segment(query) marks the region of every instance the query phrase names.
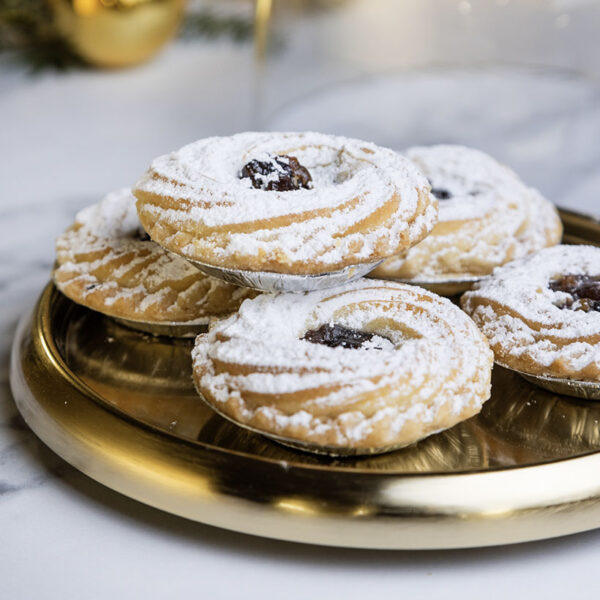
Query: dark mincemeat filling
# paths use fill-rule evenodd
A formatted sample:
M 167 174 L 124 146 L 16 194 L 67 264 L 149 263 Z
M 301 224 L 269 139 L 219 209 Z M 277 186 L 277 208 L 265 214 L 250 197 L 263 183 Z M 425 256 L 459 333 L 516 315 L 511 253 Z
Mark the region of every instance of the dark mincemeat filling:
M 355 349 L 361 348 L 366 342 L 371 341 L 375 336 L 386 339 L 391 342 L 387 337 L 368 332 L 365 332 L 349 328 L 338 324 L 333 325 L 325 324 L 318 328 L 307 332 L 302 339 L 313 343 L 325 345 L 331 347 L 338 347 L 340 346 L 344 348 Z M 374 347 L 373 349 L 382 349 Z
M 453 198 L 454 194 L 450 191 L 448 189 L 437 187 L 429 180 L 431 188 L 431 193 L 436 199 L 441 200 L 448 200 Z M 476 196 L 480 194 L 480 191 L 476 190 L 472 190 L 468 195 L 472 196 Z
M 452 193 L 447 190 L 442 188 L 438 188 L 432 187 L 431 192 L 438 200 L 447 200 L 452 198 Z
M 254 159 L 243 166 L 239 175 L 240 179 L 249 178 L 254 188 L 266 191 L 289 191 L 312 188 L 312 178 L 307 168 L 300 164 L 295 156 L 278 155 L 262 161 Z
M 581 310 L 587 312 L 595 311 L 600 312 L 600 276 L 595 276 L 576 274 L 565 274 L 559 278 L 549 282 L 548 286 L 552 291 L 568 293 L 570 298 L 558 307 L 562 309 Z

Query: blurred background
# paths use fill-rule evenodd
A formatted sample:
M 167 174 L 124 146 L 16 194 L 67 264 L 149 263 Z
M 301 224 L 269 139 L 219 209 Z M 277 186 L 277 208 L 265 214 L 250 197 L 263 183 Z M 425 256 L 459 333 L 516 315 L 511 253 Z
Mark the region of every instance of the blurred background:
M 56 201 L 78 207 L 94 201 L 113 188 L 132 184 L 154 157 L 201 137 L 250 129 L 310 129 L 359 137 L 400 149 L 412 144 L 447 142 L 462 143 L 483 149 L 507 163 L 559 205 L 600 213 L 597 197 L 600 183 L 600 4 L 594 0 L 91 0 L 0 0 L 0 165 L 5 196 L 21 203 Z

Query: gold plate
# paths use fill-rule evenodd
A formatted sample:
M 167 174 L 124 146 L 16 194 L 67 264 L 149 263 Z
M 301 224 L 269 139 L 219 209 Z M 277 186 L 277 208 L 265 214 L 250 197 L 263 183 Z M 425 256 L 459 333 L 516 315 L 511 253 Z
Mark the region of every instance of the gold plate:
M 211 411 L 195 394 L 191 378 L 190 340 L 156 337 L 126 328 L 106 317 L 70 302 L 50 284 L 43 292 L 31 316 L 22 320 L 13 345 L 11 383 L 17 406 L 34 432 L 64 459 L 94 479 L 137 500 L 184 517 L 233 530 L 280 539 L 340 546 L 372 548 L 447 548 L 495 545 L 557 536 L 600 527 L 600 404 L 559 396 L 530 384 L 516 374 L 498 367 L 494 368 L 492 398 L 477 417 L 407 448 L 379 456 L 340 458 L 318 456 L 290 449 L 231 424 Z M 575 213 L 562 210 L 566 242 L 600 243 L 600 223 Z

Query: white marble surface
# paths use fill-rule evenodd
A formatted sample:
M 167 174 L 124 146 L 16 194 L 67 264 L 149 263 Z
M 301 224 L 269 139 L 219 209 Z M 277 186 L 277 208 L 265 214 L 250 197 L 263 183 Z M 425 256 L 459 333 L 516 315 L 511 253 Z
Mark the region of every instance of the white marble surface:
M 570 598 L 577 588 L 591 598 L 600 588 L 596 570 L 600 557 L 600 530 L 555 540 L 501 548 L 439 552 L 372 552 L 319 548 L 253 538 L 185 521 L 129 500 L 78 473 L 40 443 L 18 417 L 8 387 L 8 360 L 10 344 L 18 317 L 34 299 L 45 282 L 53 259 L 52 241 L 79 208 L 99 198 L 106 191 L 132 182 L 152 157 L 198 137 L 244 129 L 251 121 L 252 76 L 247 50 L 219 43 L 208 46 L 173 46 L 156 61 L 132 71 L 29 76 L 6 65 L 0 65 L 0 385 L 0 599 L 27 599 L 176 598 L 187 594 L 209 598 L 275 598 L 280 599 L 405 597 L 418 598 Z M 587 194 L 564 196 L 571 206 L 588 210 L 597 209 L 598 161 L 590 160 L 586 171 L 577 172 L 577 181 Z M 599 151 L 598 121 L 590 122 L 592 148 Z

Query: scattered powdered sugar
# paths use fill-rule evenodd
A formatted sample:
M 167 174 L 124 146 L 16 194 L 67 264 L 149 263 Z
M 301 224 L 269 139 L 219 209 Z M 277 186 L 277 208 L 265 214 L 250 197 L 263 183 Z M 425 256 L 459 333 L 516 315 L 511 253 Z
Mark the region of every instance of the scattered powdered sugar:
M 431 235 L 410 250 L 405 256 L 389 260 L 379 270 L 390 276 L 396 273 L 400 278 L 432 281 L 489 274 L 494 267 L 516 258 L 527 255 L 559 242 L 562 230 L 556 209 L 534 189 L 526 186 L 513 171 L 481 151 L 454 145 L 438 145 L 427 147 L 413 147 L 404 154 L 427 176 L 434 190 L 451 196 L 439 202 L 439 220 Z
M 463 308 L 470 314 L 486 336 L 500 361 L 517 369 L 542 374 L 600 379 L 600 312 L 560 308 L 570 296 L 566 292 L 551 290 L 548 283 L 566 274 L 600 276 L 600 248 L 591 246 L 578 246 L 560 245 L 545 249 L 528 258 L 517 260 L 495 270 L 492 277 L 479 284 L 474 290 L 465 294 L 462 299 Z
M 356 250 L 358 259 L 383 251 L 392 254 L 409 238 L 419 239 L 432 228 L 436 218 L 435 202 L 424 205 L 419 195 L 427 189 L 427 181 L 411 163 L 391 150 L 358 140 L 315 133 L 242 133 L 230 137 L 208 138 L 184 147 L 178 151 L 157 159 L 133 190 L 140 199 L 138 208 L 143 222 L 167 227 L 174 233 L 160 242 L 170 249 L 199 260 L 224 261 L 227 257 L 242 255 L 276 257 L 284 263 L 301 263 L 316 256 L 325 264 L 337 264 Z M 274 155 L 294 156 L 312 174 L 312 188 L 287 191 L 265 191 L 253 188 L 249 178 L 240 179 L 239 174 L 243 165 L 254 159 L 261 160 Z M 179 230 L 192 234 L 192 240 L 181 249 L 173 245 Z M 389 203 L 395 198 L 400 201 L 391 209 Z M 166 205 L 156 198 L 171 199 Z M 374 224 L 359 227 L 371 219 Z
M 185 260 L 165 250 L 153 241 L 141 239 L 143 234 L 135 206 L 135 199 L 129 189 L 121 189 L 106 196 L 101 202 L 85 208 L 76 215 L 75 223 L 57 239 L 56 248 L 58 265 L 53 274 L 57 287 L 74 300 L 110 314 L 135 320 L 160 321 L 184 321 L 188 323 L 207 323 L 211 315 L 207 311 L 213 298 L 228 292 L 235 307 L 244 298 L 255 294 L 205 276 Z M 124 310 L 130 314 L 121 314 Z
M 433 189 L 445 190 L 451 194 L 451 198 L 440 202 L 439 207 L 439 222 L 477 218 L 487 215 L 496 202 L 500 190 L 506 186 L 523 186 L 514 172 L 488 155 L 478 150 L 456 145 L 436 145 L 410 148 L 403 154 L 420 169 L 430 182 Z
M 99 240 L 106 240 L 124 238 L 131 238 L 136 232 L 140 226 L 139 220 L 135 206 L 135 200 L 128 188 L 123 188 L 109 194 L 100 202 L 82 209 L 75 217 L 75 224 L 80 227 L 81 231 L 91 238 Z M 78 251 L 75 247 L 72 251 Z
M 294 437 L 300 427 L 309 440 L 325 437 L 339 444 L 352 444 L 377 437 L 383 444 L 396 442 L 405 425 L 418 415 L 431 423 L 446 405 L 449 422 L 470 407 L 475 413 L 488 396 L 491 356 L 487 344 L 470 319 L 449 301 L 414 287 L 373 280 L 361 280 L 339 288 L 302 294 L 266 294 L 244 302 L 236 315 L 211 325 L 209 333 L 198 337 L 193 353 L 196 382 L 200 392 L 222 412 L 260 429 Z M 378 334 L 367 344 L 355 349 L 332 347 L 303 340 L 304 334 L 325 324 L 336 325 Z

